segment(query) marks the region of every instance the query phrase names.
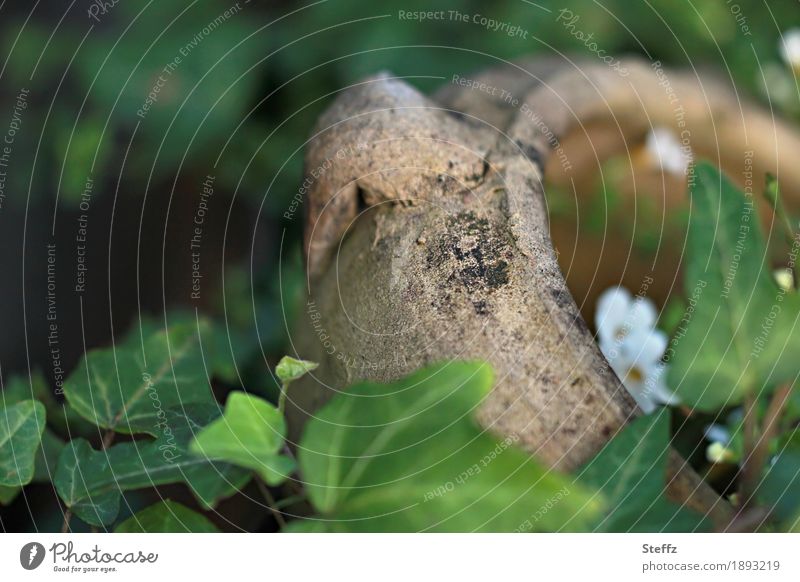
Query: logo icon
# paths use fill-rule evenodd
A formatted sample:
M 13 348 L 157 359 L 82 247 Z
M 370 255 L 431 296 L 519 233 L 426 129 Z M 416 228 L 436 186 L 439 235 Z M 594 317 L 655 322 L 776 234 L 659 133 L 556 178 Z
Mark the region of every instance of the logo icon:
M 33 570 L 40 566 L 45 557 L 45 549 L 43 545 L 37 542 L 30 542 L 23 546 L 20 552 L 20 562 L 23 568 L 27 570 Z

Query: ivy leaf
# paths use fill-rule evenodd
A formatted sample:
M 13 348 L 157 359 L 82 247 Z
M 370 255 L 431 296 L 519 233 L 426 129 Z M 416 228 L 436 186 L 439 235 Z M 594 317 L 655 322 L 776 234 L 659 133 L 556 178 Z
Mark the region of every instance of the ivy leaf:
M 279 362 L 275 369 L 276 374 L 282 383 L 288 383 L 299 379 L 307 373 L 317 368 L 319 364 L 309 361 L 296 359 L 285 355 Z
M 637 418 L 611 439 L 595 457 L 584 465 L 578 473 L 581 481 L 604 495 L 611 511 L 597 524 L 596 530 L 621 532 L 686 531 L 705 526 L 703 516 L 668 502 L 664 496 L 665 480 L 669 450 L 669 410 L 663 409 L 656 413 Z
M 186 310 L 177 309 L 169 311 L 166 316 L 166 324 L 170 329 L 180 325 L 197 329 L 199 324 L 204 366 L 210 375 L 228 383 L 235 383 L 239 377 L 237 362 L 248 358 L 257 346 L 256 342 L 248 341 L 247 336 L 233 329 L 223 328 L 221 324 L 205 316 Z M 165 329 L 165 319 L 144 316 L 132 326 L 124 340 L 124 345 L 141 349 L 142 337 L 147 337 Z
M 76 439 L 67 444 L 60 456 L 54 482 L 57 491 L 64 502 L 80 518 L 90 524 L 98 526 L 112 523 L 118 514 L 122 491 L 180 482 L 186 482 L 203 507 L 212 508 L 219 499 L 233 494 L 246 484 L 250 477 L 249 472 L 226 463 L 214 463 L 190 455 L 187 449 L 192 437 L 220 415 L 215 405 L 198 404 L 166 410 L 160 437 L 153 441 L 136 441 L 121 443 L 104 450 L 95 451 L 85 439 Z
M 146 508 L 119 524 L 115 529 L 115 533 L 218 533 L 219 531 L 215 525 L 204 516 L 190 509 L 179 503 L 169 500 L 164 500 Z
M 392 384 L 361 383 L 336 396 L 308 423 L 299 448 L 299 460 L 310 500 L 321 515 L 312 528 L 339 531 L 510 531 L 523 529 L 552 530 L 563 528 L 581 529 L 594 519 L 601 509 L 601 502 L 573 479 L 542 467 L 537 461 L 514 446 L 514 435 L 501 440 L 480 429 L 471 417 L 493 384 L 493 373 L 487 364 L 452 362 L 424 369 Z
M 85 355 L 77 369 L 70 375 L 65 384 L 65 394 L 68 402 L 81 416 L 103 428 L 126 433 L 145 433 L 156 436 L 166 408 L 194 403 L 211 403 L 213 399 L 199 347 L 198 327 L 186 324 L 172 327 L 169 331 L 157 331 L 145 339 L 144 347 L 127 345 L 91 351 Z
M 687 322 L 679 327 L 668 354 L 671 361 L 668 382 L 685 403 L 704 411 L 712 411 L 740 403 L 748 392 L 768 393 L 778 385 L 793 380 L 797 372 L 796 364 L 800 354 L 800 295 L 780 289 L 771 279 L 767 252 L 751 193 L 743 194 L 709 163 L 699 163 L 695 166 L 691 197 L 692 205 L 688 239 L 688 257 L 685 280 L 687 295 L 695 300 L 693 311 L 684 318 Z
M 62 434 L 86 436 L 95 436 L 98 432 L 97 427 L 76 413 L 73 408 L 58 401 L 51 390 L 41 372 L 37 370 L 32 372 L 29 376 L 20 375 L 12 376 L 5 384 L 0 400 L 0 406 L 14 404 L 23 400 L 34 399 L 40 401 L 45 407 L 48 426 L 52 427 Z
M 63 441 L 48 428 L 45 428 L 42 435 L 41 444 L 35 455 L 34 464 L 34 473 L 31 482 L 36 483 L 50 482 L 57 466 L 57 459 L 64 445 Z M 21 486 L 8 487 L 6 486 L 0 486 L 0 505 L 8 505 L 13 501 L 22 489 Z
M 197 435 L 189 447 L 191 453 L 214 460 L 225 461 L 257 471 L 269 485 L 281 484 L 295 468 L 294 460 L 279 454 L 286 435 L 286 424 L 282 414 L 273 406 L 263 399 L 239 391 L 230 393 L 223 416 L 214 421 Z
M 18 487 L 28 483 L 33 479 L 35 464 L 35 457 L 39 448 L 45 426 L 45 410 L 43 405 L 35 400 L 25 400 L 0 409 L 0 486 L 9 487 Z

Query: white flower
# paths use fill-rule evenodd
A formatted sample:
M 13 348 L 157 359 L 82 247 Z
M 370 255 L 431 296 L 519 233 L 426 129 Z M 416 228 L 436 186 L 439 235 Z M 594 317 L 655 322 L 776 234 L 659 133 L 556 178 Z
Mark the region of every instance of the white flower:
M 794 274 L 793 269 L 786 267 L 788 268 L 780 268 L 773 271 L 773 277 L 778 286 L 783 290 L 787 292 L 793 291 L 795 287 Z
M 628 291 L 618 286 L 605 291 L 599 299 L 595 318 L 600 348 L 610 365 L 644 413 L 650 413 L 660 404 L 672 404 L 678 401 L 665 384 L 666 367 L 662 360 L 668 344 L 667 335 L 654 328 L 658 314 L 652 302 L 641 297 L 633 298 Z
M 624 287 L 612 287 L 601 294 L 598 300 L 595 318 L 595 322 L 599 337 L 601 348 L 605 354 L 613 348 L 634 330 L 647 329 L 653 329 L 657 319 L 657 312 L 653 303 L 649 300 L 641 297 L 634 299 Z
M 730 443 L 731 439 L 730 432 L 726 426 L 718 424 L 711 424 L 706 427 L 705 433 L 705 437 L 713 443 L 719 443 L 726 447 Z
M 782 34 L 779 44 L 781 55 L 785 62 L 795 71 L 800 71 L 800 28 L 792 28 Z
M 693 157 L 690 148 L 681 144 L 670 129 L 662 127 L 652 128 L 647 136 L 645 147 L 654 165 L 663 171 L 679 176 L 685 176 Z
M 715 442 L 707 446 L 706 457 L 710 463 L 729 463 L 735 461 L 736 457 L 733 451 L 732 451 L 720 442 Z

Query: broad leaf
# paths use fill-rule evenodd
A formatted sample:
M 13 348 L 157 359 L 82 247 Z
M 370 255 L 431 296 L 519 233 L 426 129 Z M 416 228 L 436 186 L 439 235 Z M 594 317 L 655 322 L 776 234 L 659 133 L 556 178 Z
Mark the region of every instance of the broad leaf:
M 800 451 L 794 450 L 786 450 L 776 457 L 766 474 L 756 493 L 759 501 L 772 510 L 774 516 L 781 521 L 787 521 L 800 511 Z
M 35 457 L 40 445 L 45 425 L 45 410 L 43 405 L 35 400 L 25 400 L 12 405 L 0 408 L 0 486 L 9 487 L 17 487 L 27 484 L 34 478 Z
M 34 399 L 40 401 L 45 407 L 48 426 L 52 427 L 61 434 L 75 436 L 93 436 L 99 433 L 97 427 L 76 413 L 73 408 L 58 401 L 51 390 L 41 372 L 35 371 L 28 376 L 19 375 L 11 377 L 5 384 L 0 400 L 0 406 L 14 404 L 23 400 Z
M 602 502 L 570 477 L 548 470 L 514 446 L 514 436 L 502 440 L 480 429 L 473 420 L 474 413 L 491 388 L 494 376 L 487 364 L 451 362 L 425 369 L 390 385 L 362 383 L 339 394 L 308 423 L 299 448 L 299 458 L 309 497 L 321 516 L 313 527 L 339 531 L 490 531 L 581 529 L 597 516 Z
M 293 460 L 279 454 L 286 435 L 286 424 L 282 414 L 272 405 L 260 398 L 239 391 L 230 393 L 223 416 L 214 421 L 196 436 L 190 447 L 191 453 L 214 460 L 225 461 L 254 470 L 270 485 L 277 485 L 284 481 L 295 468 Z
M 80 415 L 103 428 L 126 433 L 147 433 L 157 437 L 163 424 L 165 410 L 171 406 L 214 402 L 199 346 L 197 326 L 184 325 L 172 327 L 168 332 L 160 331 L 147 337 L 143 347 L 124 344 L 118 349 L 114 347 L 88 352 L 78 367 L 69 377 L 65 385 L 65 394 L 68 402 Z
M 34 464 L 34 473 L 31 482 L 36 483 L 51 482 L 56 469 L 58 457 L 64 446 L 64 442 L 46 427 L 42 435 L 41 444 L 35 455 Z M 14 500 L 21 490 L 21 486 L 8 487 L 6 486 L 0 486 L 0 505 L 8 505 Z
M 217 406 L 200 404 L 166 410 L 164 432 L 154 441 L 136 441 L 117 444 L 106 450 L 95 451 L 84 439 L 72 440 L 60 455 L 54 483 L 61 498 L 81 519 L 93 525 L 106 525 L 114 521 L 117 515 L 122 491 L 180 482 L 185 482 L 204 507 L 213 507 L 217 501 L 238 491 L 250 479 L 250 472 L 226 463 L 213 463 L 189 454 L 187 449 L 192 437 L 220 415 Z
M 669 449 L 669 410 L 663 409 L 657 413 L 637 418 L 616 435 L 603 449 L 578 472 L 581 481 L 595 489 L 605 497 L 610 510 L 596 525 L 596 531 L 636 532 L 669 531 L 691 531 L 705 526 L 703 516 L 668 502 L 664 496 L 666 471 Z
M 165 500 L 144 509 L 121 523 L 115 528 L 115 532 L 120 533 L 214 533 L 219 531 L 214 524 L 204 516 L 190 509 L 179 503 L 169 500 Z
M 235 383 L 239 377 L 236 363 L 249 357 L 257 345 L 255 342 L 249 341 L 245 335 L 203 315 L 198 315 L 193 312 L 179 309 L 168 311 L 165 317 L 143 317 L 133 324 L 124 340 L 124 346 L 141 348 L 142 339 L 167 328 L 171 329 L 177 326 L 199 329 L 204 367 L 210 375 L 229 383 Z
M 685 284 L 687 295 L 697 301 L 680 334 L 673 340 L 668 380 L 670 385 L 685 403 L 707 412 L 738 404 L 749 391 L 767 393 L 777 385 L 794 379 L 800 354 L 800 294 L 780 290 L 771 279 L 767 253 L 753 199 L 744 195 L 711 165 L 699 162 L 695 167 L 691 196 L 692 206 L 689 230 Z

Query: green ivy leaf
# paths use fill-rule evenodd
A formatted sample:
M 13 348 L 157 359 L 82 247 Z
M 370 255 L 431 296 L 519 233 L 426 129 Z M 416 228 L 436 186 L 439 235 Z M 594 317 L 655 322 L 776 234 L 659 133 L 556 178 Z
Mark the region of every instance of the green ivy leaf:
M 64 442 L 47 427 L 42 434 L 41 444 L 35 455 L 34 464 L 34 472 L 31 483 L 42 483 L 52 481 L 52 476 L 55 472 L 59 455 L 64 446 Z M 13 501 L 22 489 L 21 486 L 8 487 L 4 486 L 0 486 L 0 505 L 8 505 Z
M 96 451 L 84 439 L 76 439 L 67 444 L 60 456 L 54 482 L 60 497 L 75 514 L 88 523 L 97 526 L 111 524 L 118 514 L 121 493 L 125 491 L 179 482 L 186 483 L 203 506 L 209 508 L 213 507 L 219 499 L 233 494 L 246 484 L 251 473 L 227 463 L 213 463 L 188 454 L 188 445 L 194 435 L 220 415 L 216 405 L 195 404 L 166 410 L 160 437 L 153 441 L 136 441 L 121 443 L 104 450 Z
M 179 503 L 169 500 L 164 500 L 146 508 L 121 523 L 115 529 L 116 533 L 215 533 L 219 531 L 215 525 L 204 516 L 190 509 Z
M 665 479 L 669 450 L 669 410 L 663 409 L 657 413 L 637 418 L 611 439 L 601 451 L 578 472 L 580 480 L 605 496 L 611 511 L 597 524 L 596 530 L 621 532 L 686 531 L 705 526 L 703 517 L 680 506 L 669 503 L 664 496 Z
M 282 483 L 295 468 L 294 460 L 279 454 L 286 435 L 286 424 L 282 414 L 273 406 L 263 399 L 240 392 L 232 392 L 228 398 L 223 416 L 214 421 L 197 435 L 189 447 L 191 453 L 214 460 L 225 461 L 257 471 L 268 484 L 275 485 Z
M 23 400 L 34 399 L 40 401 L 45 407 L 48 426 L 52 427 L 61 434 L 76 436 L 95 436 L 98 432 L 97 427 L 76 413 L 73 408 L 58 401 L 51 390 L 41 372 L 37 370 L 33 372 L 28 376 L 21 375 L 13 376 L 6 382 L 0 400 L 0 406 L 14 404 Z
M 765 395 L 780 384 L 794 379 L 800 351 L 800 294 L 781 291 L 771 279 L 767 253 L 752 196 L 743 194 L 709 163 L 697 163 L 690 195 L 692 203 L 685 282 L 687 295 L 696 297 L 696 305 L 686 325 L 673 340 L 668 382 L 685 403 L 704 411 L 711 411 L 740 403 L 745 395 L 753 390 Z
M 493 384 L 493 373 L 487 364 L 453 362 L 427 368 L 389 385 L 361 383 L 339 394 L 308 423 L 299 448 L 299 461 L 311 502 L 322 515 L 312 527 L 340 531 L 486 531 L 581 529 L 597 516 L 603 504 L 573 479 L 542 467 L 537 461 L 514 446 L 514 436 L 501 440 L 480 429 L 471 417 Z
M 309 361 L 296 359 L 285 355 L 279 362 L 275 369 L 276 374 L 281 382 L 288 383 L 299 379 L 307 373 L 317 368 L 319 364 Z
M 35 457 L 40 445 L 45 425 L 45 408 L 40 402 L 33 400 L 25 400 L 12 405 L 0 408 L 0 486 L 9 487 L 17 487 L 27 484 L 33 479 L 35 464 Z
M 223 327 L 222 324 L 202 315 L 186 310 L 176 309 L 168 312 L 166 316 L 166 324 L 170 329 L 180 325 L 197 329 L 199 325 L 204 365 L 209 374 L 228 383 L 235 383 L 238 379 L 237 361 L 247 359 L 258 344 L 247 340 L 247 336 L 233 329 Z M 165 321 L 163 317 L 159 318 L 145 316 L 138 320 L 130 329 L 124 339 L 124 345 L 141 349 L 142 337 L 147 337 L 165 329 Z
M 145 433 L 156 436 L 166 408 L 194 403 L 211 403 L 213 399 L 199 346 L 197 325 L 173 326 L 168 332 L 158 331 L 146 338 L 144 347 L 127 345 L 91 351 L 85 355 L 81 363 L 65 382 L 65 394 L 68 402 L 81 416 L 103 428 L 126 433 Z

